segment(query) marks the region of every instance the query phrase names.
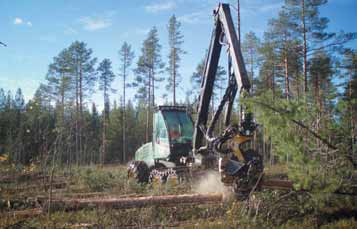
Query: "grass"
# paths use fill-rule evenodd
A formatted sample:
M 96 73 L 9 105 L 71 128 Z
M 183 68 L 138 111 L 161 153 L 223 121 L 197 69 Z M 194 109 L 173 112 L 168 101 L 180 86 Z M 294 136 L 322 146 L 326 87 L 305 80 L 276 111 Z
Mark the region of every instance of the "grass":
M 153 207 L 123 210 L 107 209 L 96 209 L 71 212 L 56 211 L 52 213 L 50 218 L 45 214 L 28 217 L 12 216 L 11 212 L 27 209 L 32 209 L 36 207 L 34 200 L 36 196 L 48 197 L 48 191 L 45 186 L 49 178 L 43 178 L 30 180 L 16 179 L 24 174 L 35 174 L 40 172 L 40 168 L 32 168 L 32 172 L 25 169 L 0 165 L 1 177 L 10 175 L 14 177 L 13 181 L 9 183 L 0 183 L 0 228 L 9 226 L 16 227 L 30 227 L 65 228 L 78 226 L 82 228 L 105 227 L 114 227 L 133 226 L 138 227 L 164 225 L 169 226 L 177 226 L 185 228 L 277 228 L 314 228 L 318 227 L 327 228 L 357 228 L 357 222 L 353 217 L 340 212 L 341 207 L 328 207 L 324 213 L 311 211 L 304 205 L 306 202 L 302 194 L 290 194 L 286 191 L 263 191 L 255 193 L 253 199 L 249 202 L 238 202 L 231 200 L 222 204 L 208 205 L 181 205 L 173 207 Z M 142 185 L 127 179 L 126 167 L 118 165 L 101 167 L 97 166 L 84 166 L 68 168 L 56 168 L 54 182 L 66 182 L 64 188 L 54 190 L 53 196 L 80 197 L 139 195 L 181 194 L 194 192 L 191 188 L 192 184 L 187 182 L 179 185 L 169 183 L 161 185 Z M 286 177 L 287 166 L 282 165 L 266 168 L 266 176 L 273 178 L 282 178 Z M 327 218 L 332 216 L 336 217 L 332 220 Z

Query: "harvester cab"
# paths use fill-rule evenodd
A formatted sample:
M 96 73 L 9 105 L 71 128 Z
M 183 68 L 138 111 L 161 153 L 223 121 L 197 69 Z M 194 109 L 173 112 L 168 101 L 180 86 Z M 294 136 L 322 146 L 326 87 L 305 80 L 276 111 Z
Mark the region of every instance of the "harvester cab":
M 146 143 L 137 150 L 135 154 L 135 160 L 129 164 L 128 174 L 134 177 L 141 182 L 147 182 L 158 176 L 162 180 L 166 180 L 168 176 L 177 176 L 180 172 L 188 169 L 194 161 L 192 153 L 193 122 L 191 117 L 184 106 L 158 106 L 155 110 L 153 117 L 153 127 L 152 142 Z

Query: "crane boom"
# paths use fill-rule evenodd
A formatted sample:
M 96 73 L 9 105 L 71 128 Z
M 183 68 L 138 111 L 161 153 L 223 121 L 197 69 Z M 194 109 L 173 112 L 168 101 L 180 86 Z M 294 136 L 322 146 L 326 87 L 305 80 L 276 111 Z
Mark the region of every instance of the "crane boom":
M 197 152 L 201 146 L 203 138 L 205 134 L 202 127 L 207 125 L 207 120 L 209 111 L 209 107 L 213 91 L 213 87 L 218 66 L 222 45 L 228 45 L 229 70 L 229 75 L 232 79 L 230 83 L 232 90 L 227 93 L 231 95 L 223 103 L 227 104 L 225 118 L 225 125 L 228 126 L 234 98 L 238 89 L 240 95 L 244 91 L 249 93 L 250 87 L 250 82 L 246 70 L 243 58 L 231 14 L 229 4 L 224 4 L 222 3 L 214 10 L 215 24 L 212 34 L 211 41 L 203 73 L 203 79 L 201 85 L 201 90 L 198 108 L 198 113 L 193 139 L 193 149 Z M 221 40 L 225 38 L 226 42 Z

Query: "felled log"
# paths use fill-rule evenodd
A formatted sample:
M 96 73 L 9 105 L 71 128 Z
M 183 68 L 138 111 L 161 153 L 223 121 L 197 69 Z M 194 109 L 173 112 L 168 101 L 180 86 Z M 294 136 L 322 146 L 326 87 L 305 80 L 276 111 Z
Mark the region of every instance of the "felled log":
M 293 183 L 291 181 L 287 180 L 268 179 L 263 179 L 260 184 L 260 187 L 263 188 L 274 189 L 289 190 L 293 189 Z
M 115 198 L 101 198 L 79 199 L 53 199 L 51 202 L 51 210 L 64 210 L 69 211 L 85 209 L 98 208 L 98 207 L 103 208 L 119 209 L 138 208 L 153 206 L 173 206 L 181 204 L 197 204 L 218 203 L 222 201 L 223 197 L 222 193 L 212 193 L 210 194 L 192 194 L 174 195 L 152 196 L 135 197 Z M 43 207 L 48 210 L 48 200 Z
M 10 192 L 18 192 L 30 190 L 37 190 L 42 188 L 46 189 L 46 190 L 50 188 L 51 185 L 48 183 L 45 184 L 31 185 L 14 188 L 4 188 L 5 191 Z M 67 183 L 65 182 L 56 182 L 58 183 L 53 183 L 52 186 L 53 189 L 62 189 L 66 187 L 67 185 Z
M 9 217 L 19 218 L 23 218 L 34 217 L 43 214 L 43 212 L 41 208 L 32 208 L 34 209 L 29 209 L 14 211 L 8 212 L 5 214 Z
M 34 172 L 36 173 L 31 173 L 15 174 L 11 175 L 3 176 L 0 177 L 0 182 L 3 183 L 11 183 L 16 181 L 17 182 L 22 181 L 26 181 L 31 180 L 31 181 L 35 180 L 44 179 L 48 179 L 48 175 L 45 175 L 39 172 Z

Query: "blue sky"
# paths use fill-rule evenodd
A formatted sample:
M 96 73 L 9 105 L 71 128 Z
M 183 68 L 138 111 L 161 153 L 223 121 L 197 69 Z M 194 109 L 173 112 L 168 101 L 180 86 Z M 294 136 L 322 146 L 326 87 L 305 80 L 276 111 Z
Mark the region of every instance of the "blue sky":
M 162 46 L 162 56 L 164 60 L 168 54 L 166 25 L 170 15 L 175 14 L 181 22 L 185 42 L 182 48 L 188 53 L 183 56 L 180 71 L 183 79 L 179 93 L 180 97 L 184 100 L 184 93 L 190 86 L 189 78 L 208 47 L 212 25 L 212 10 L 219 1 L 214 0 L 95 0 L 0 0 L 0 41 L 6 43 L 9 47 L 0 47 L 0 88 L 15 91 L 18 86 L 22 88 L 26 99 L 30 99 L 40 83 L 44 81 L 48 65 L 57 54 L 64 48 L 69 46 L 73 41 L 78 40 L 88 43 L 88 47 L 92 48 L 94 56 L 101 60 L 108 57 L 112 60 L 114 73 L 118 73 L 118 50 L 125 40 L 133 46 L 136 57 L 140 55 L 141 44 L 149 30 L 152 26 L 157 26 Z M 252 31 L 261 36 L 266 28 L 268 20 L 277 15 L 279 9 L 283 3 L 283 0 L 241 0 L 241 13 L 242 33 Z M 321 9 L 321 14 L 331 19 L 329 30 L 334 31 L 343 30 L 347 32 L 357 31 L 355 24 L 357 20 L 357 0 L 330 0 L 328 4 Z M 121 82 L 118 78 L 112 86 L 119 89 L 117 94 L 111 97 L 118 100 L 121 92 Z M 90 99 L 96 103 L 101 104 L 100 94 L 96 94 Z M 348 44 L 352 47 L 357 48 L 357 41 Z M 128 95 L 133 97 L 134 91 L 130 90 Z M 226 1 L 235 4 L 235 0 Z M 235 16 L 236 11 L 232 8 L 232 12 Z M 158 93 L 164 93 L 163 89 Z M 130 77 L 134 78 L 132 72 Z

